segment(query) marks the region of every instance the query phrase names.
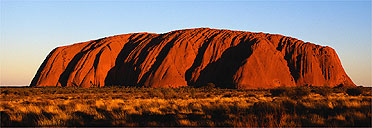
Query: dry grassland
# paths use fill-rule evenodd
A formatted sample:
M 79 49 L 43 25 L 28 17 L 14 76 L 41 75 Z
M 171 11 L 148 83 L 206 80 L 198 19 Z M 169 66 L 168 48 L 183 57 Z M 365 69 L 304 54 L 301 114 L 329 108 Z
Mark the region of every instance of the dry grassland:
M 122 88 L 118 87 L 98 88 L 55 88 L 0 88 L 1 94 L 0 108 L 1 114 L 1 126 L 240 126 L 247 127 L 256 126 L 279 127 L 312 126 L 371 126 L 371 88 L 360 88 L 355 91 L 342 88 L 317 88 L 313 87 L 291 88 L 284 88 L 268 90 L 247 90 L 225 89 L 203 88 L 179 88 L 175 89 L 163 88 L 152 89 L 150 88 Z

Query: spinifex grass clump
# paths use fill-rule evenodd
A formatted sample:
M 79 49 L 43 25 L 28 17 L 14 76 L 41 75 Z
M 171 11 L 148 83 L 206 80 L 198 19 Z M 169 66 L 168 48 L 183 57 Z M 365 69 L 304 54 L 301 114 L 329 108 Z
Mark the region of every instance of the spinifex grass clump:
M 363 88 L 357 87 L 351 87 L 353 88 L 348 88 L 346 91 L 347 94 L 353 96 L 357 96 L 362 94 L 363 92 Z
M 102 88 L 1 88 L 0 113 L 1 111 L 1 126 L 219 126 L 258 127 L 262 126 L 271 127 L 327 126 L 358 126 L 371 127 L 371 88 L 358 88 L 363 92 L 359 95 L 346 94 L 348 89 L 342 91 L 338 88 L 306 87 L 280 88 L 268 90 L 248 90 L 205 88 L 206 87 L 196 88 L 185 87 L 179 88 L 165 88 L 106 87 Z M 329 93 L 324 91 L 329 89 Z
M 270 91 L 273 97 L 274 96 L 279 97 L 277 96 L 285 97 L 289 97 L 295 99 L 299 99 L 305 96 L 308 96 L 310 94 L 311 90 L 309 87 L 305 86 L 302 86 L 298 87 L 281 87 L 273 89 L 270 90 Z

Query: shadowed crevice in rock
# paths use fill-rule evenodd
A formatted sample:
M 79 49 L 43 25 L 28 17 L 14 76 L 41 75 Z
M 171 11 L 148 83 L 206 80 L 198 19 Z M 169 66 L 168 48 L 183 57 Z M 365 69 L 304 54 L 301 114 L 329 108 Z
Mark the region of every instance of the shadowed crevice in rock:
M 211 37 L 207 39 L 205 43 L 203 43 L 203 44 L 198 50 L 198 54 L 197 54 L 193 64 L 185 73 L 185 80 L 186 80 L 188 85 L 193 86 L 197 86 L 195 82 L 190 80 L 192 79 L 192 73 L 196 71 L 194 70 L 198 67 L 202 65 L 201 64 L 203 60 L 204 55 L 207 48 L 210 44 L 214 37 L 218 35 L 220 33 L 215 33 L 215 34 L 211 36 Z
M 146 44 L 145 48 L 143 49 L 148 49 L 153 46 L 156 45 L 159 40 L 159 36 L 158 36 L 154 38 L 149 35 L 142 34 L 144 35 L 140 35 L 135 38 L 134 37 L 130 37 L 130 41 L 124 45 L 120 52 L 119 53 L 115 61 L 115 66 L 110 69 L 107 74 L 105 78 L 105 85 L 108 86 L 137 86 L 138 77 L 140 72 L 140 68 L 136 68 L 139 64 L 143 63 L 144 59 L 148 56 L 149 52 L 146 50 L 142 50 L 140 54 L 139 55 L 139 60 L 133 60 L 133 59 L 128 62 L 125 61 L 134 49 L 139 46 L 142 41 L 148 39 L 148 38 L 152 38 L 150 42 L 151 43 Z M 135 36 L 137 35 L 132 35 Z
M 139 83 L 139 85 L 144 86 L 146 86 L 145 84 L 145 82 L 149 80 L 149 77 L 151 74 L 156 72 L 161 64 L 163 63 L 163 61 L 167 56 L 170 50 L 174 45 L 175 41 L 177 41 L 179 36 L 181 36 L 178 34 L 174 36 L 176 36 L 176 38 L 174 38 L 165 45 L 161 50 L 157 56 L 155 60 L 156 60 L 152 66 L 151 67 L 149 71 L 144 74 Z M 162 40 L 153 40 L 155 41 L 159 41 L 159 42 Z M 149 86 L 151 85 L 146 85 Z
M 64 71 L 60 76 L 58 80 L 62 87 L 66 87 L 67 86 L 67 82 L 70 75 L 74 70 L 79 61 L 81 61 L 81 58 L 91 50 L 95 49 L 98 46 L 94 47 L 96 42 L 99 42 L 103 39 L 99 39 L 99 40 L 93 42 L 82 49 L 82 51 L 81 51 L 73 57 L 73 58 L 69 63 Z M 80 86 L 80 85 L 76 83 L 71 83 L 75 86 Z M 86 49 L 87 48 L 89 49 Z
M 248 58 L 252 54 L 252 50 L 251 46 L 256 43 L 257 43 L 255 38 L 254 40 L 250 41 L 244 41 L 240 43 L 236 46 L 226 49 L 221 56 L 221 58 L 216 61 L 209 64 L 200 72 L 200 75 L 196 82 L 196 85 L 204 85 L 208 83 L 214 83 L 217 87 L 224 88 L 235 88 L 235 84 L 233 78 L 234 75 L 237 71 L 243 64 L 244 60 Z

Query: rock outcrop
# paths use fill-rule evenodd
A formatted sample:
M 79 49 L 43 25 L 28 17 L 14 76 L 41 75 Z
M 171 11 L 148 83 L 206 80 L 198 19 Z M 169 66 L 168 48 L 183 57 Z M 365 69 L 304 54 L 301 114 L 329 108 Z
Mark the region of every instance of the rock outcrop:
M 124 34 L 86 42 L 56 48 L 49 54 L 40 67 L 31 83 L 31 86 L 62 86 L 97 87 L 117 85 L 126 86 L 166 87 L 197 86 L 213 82 L 217 87 L 226 88 L 252 89 L 257 88 L 273 88 L 279 86 L 301 86 L 305 85 L 322 86 L 336 86 L 340 85 L 355 86 L 345 72 L 335 51 L 331 48 L 303 42 L 297 39 L 280 35 L 271 34 L 201 28 L 194 29 L 178 30 L 163 34 L 141 33 Z

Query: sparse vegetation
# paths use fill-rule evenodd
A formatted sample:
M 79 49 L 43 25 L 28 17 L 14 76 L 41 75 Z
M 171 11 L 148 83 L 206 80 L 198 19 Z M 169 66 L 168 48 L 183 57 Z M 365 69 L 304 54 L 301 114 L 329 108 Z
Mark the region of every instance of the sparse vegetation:
M 280 97 L 288 97 L 294 99 L 300 99 L 305 96 L 308 96 L 310 94 L 311 90 L 310 88 L 306 86 L 301 86 L 303 87 L 282 87 L 271 89 L 270 91 L 272 95 L 273 96 L 278 97 L 282 96 Z
M 357 96 L 362 94 L 363 92 L 363 88 L 357 87 L 351 87 L 353 88 L 348 88 L 346 91 L 347 94 L 353 96 Z
M 371 127 L 371 88 L 352 88 L 302 87 L 253 90 L 225 89 L 217 89 L 208 85 L 200 88 L 183 87 L 181 88 L 146 88 L 124 87 L 84 88 L 76 88 L 72 87 L 64 88 L 53 87 L 37 88 L 0 88 L 1 96 L 0 104 L 1 126 L 228 126 L 247 127 L 251 126 L 284 127 L 311 126 L 333 126 L 337 127 L 352 126 L 360 126 Z
M 311 91 L 311 92 L 322 95 L 323 96 L 330 96 L 328 95 L 332 94 L 333 90 L 332 88 L 326 86 L 324 87 L 313 87 Z

